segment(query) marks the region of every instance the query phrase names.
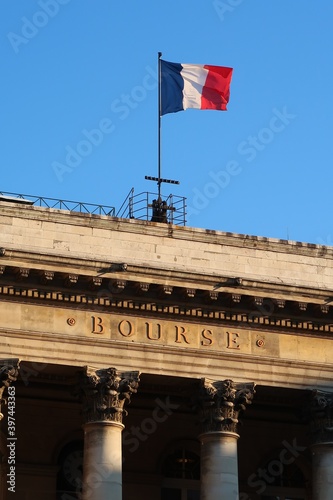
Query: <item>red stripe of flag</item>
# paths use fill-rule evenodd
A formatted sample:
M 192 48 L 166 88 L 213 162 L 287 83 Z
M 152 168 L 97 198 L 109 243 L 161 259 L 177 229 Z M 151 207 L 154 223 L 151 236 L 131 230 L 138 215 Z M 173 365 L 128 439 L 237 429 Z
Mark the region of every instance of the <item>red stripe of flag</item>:
M 208 72 L 205 84 L 202 90 L 201 105 L 201 109 L 227 110 L 226 106 L 229 100 L 230 92 L 230 84 L 232 76 L 232 68 L 218 66 L 204 65 L 204 68 L 208 70 Z

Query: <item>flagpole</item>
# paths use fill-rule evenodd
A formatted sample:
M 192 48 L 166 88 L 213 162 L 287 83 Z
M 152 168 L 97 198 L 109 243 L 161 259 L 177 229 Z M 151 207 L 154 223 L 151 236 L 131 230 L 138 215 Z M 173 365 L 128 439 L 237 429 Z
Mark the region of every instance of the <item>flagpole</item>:
M 161 190 L 161 59 L 162 53 L 158 51 L 158 197 L 160 200 Z
M 161 131 L 162 99 L 162 59 L 161 61 L 162 52 L 158 52 L 158 177 L 152 176 L 145 176 L 145 180 L 157 181 L 158 189 L 158 196 L 157 200 L 153 200 L 153 204 L 148 204 L 153 210 L 152 222 L 168 222 L 167 212 L 171 210 L 171 215 L 175 210 L 176 210 L 173 205 L 169 206 L 166 200 L 162 202 L 161 193 L 161 186 L 162 182 L 167 183 L 175 184 L 179 184 L 179 181 L 175 180 L 161 178 Z M 171 216 L 171 220 L 173 220 L 172 216 Z M 185 214 L 184 219 L 185 221 Z

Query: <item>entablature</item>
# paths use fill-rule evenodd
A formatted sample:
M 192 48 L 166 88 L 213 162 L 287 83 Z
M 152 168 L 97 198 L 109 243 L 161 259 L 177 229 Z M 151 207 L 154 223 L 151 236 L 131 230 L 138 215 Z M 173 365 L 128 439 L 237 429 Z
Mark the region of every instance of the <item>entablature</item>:
M 55 258 L 52 266 L 52 256 L 40 256 L 40 263 L 36 255 L 29 259 L 27 255 L 11 251 L 9 255 L 4 254 L 1 259 L 0 274 L 0 295 L 2 299 L 22 302 L 57 303 L 64 305 L 104 310 L 122 310 L 127 313 L 162 316 L 184 316 L 195 321 L 201 319 L 243 324 L 275 329 L 288 329 L 313 335 L 330 335 L 333 331 L 333 294 L 320 290 L 313 290 L 291 287 L 284 285 L 250 281 L 237 277 L 202 275 L 177 272 L 167 272 L 153 268 L 133 266 L 122 262 L 106 263 L 70 259 L 65 263 Z

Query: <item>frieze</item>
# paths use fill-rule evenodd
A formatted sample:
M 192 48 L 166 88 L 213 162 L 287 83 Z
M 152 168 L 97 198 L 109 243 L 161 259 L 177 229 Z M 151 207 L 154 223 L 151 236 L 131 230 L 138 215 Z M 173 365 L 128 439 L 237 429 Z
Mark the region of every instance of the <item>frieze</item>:
M 117 350 L 124 348 L 141 350 L 146 348 L 170 354 L 170 348 L 175 354 L 187 351 L 187 355 L 200 356 L 221 355 L 236 358 L 256 358 L 258 362 L 270 359 L 281 359 L 284 363 L 294 360 L 331 365 L 331 338 L 321 338 L 320 342 L 310 335 L 299 336 L 298 332 L 278 331 L 263 326 L 259 328 L 241 323 L 222 321 L 215 316 L 194 318 L 189 315 L 164 315 L 144 312 L 140 309 L 126 310 L 95 311 L 89 306 L 84 309 L 69 299 L 68 306 L 64 304 L 55 306 L 50 303 L 33 303 L 20 299 L 20 301 L 10 300 L 0 301 L 1 333 L 3 341 L 10 344 L 12 338 L 34 339 L 40 342 L 64 342 L 69 350 L 73 344 L 85 345 L 98 344 L 105 347 L 109 346 Z
M 202 324 L 166 321 L 157 321 L 152 319 L 133 317 L 124 318 L 118 315 L 109 315 L 99 316 L 91 315 L 91 321 L 89 335 L 92 336 L 108 338 L 112 340 L 155 344 L 186 348 L 222 350 L 227 350 L 249 352 L 249 348 L 250 344 L 248 331 L 209 326 Z M 256 345 L 262 348 L 265 344 L 265 340 L 261 339 L 261 343 Z M 74 321 L 74 318 L 68 318 L 67 323 L 71 323 L 68 320 Z
M 85 331 L 88 336 L 111 341 L 161 346 L 167 346 L 184 349 L 191 349 L 238 354 L 272 355 L 276 357 L 280 355 L 279 335 L 270 335 L 237 327 L 230 327 L 216 323 L 214 325 L 202 322 L 191 322 L 184 319 L 177 321 L 150 318 L 137 316 L 124 316 L 117 314 L 87 316 L 85 320 Z M 72 330 L 82 331 L 82 322 L 77 323 L 73 316 L 67 319 L 67 324 L 73 324 Z

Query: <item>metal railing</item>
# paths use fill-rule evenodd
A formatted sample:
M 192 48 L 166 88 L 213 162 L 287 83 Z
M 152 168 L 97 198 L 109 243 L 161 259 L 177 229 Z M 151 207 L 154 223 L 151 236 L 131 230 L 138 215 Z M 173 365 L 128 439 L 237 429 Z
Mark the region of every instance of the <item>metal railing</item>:
M 0 194 L 0 201 L 8 201 L 32 205 L 42 207 L 76 212 L 110 216 L 151 221 L 153 216 L 153 207 L 154 203 L 158 198 L 158 194 L 150 192 L 142 192 L 138 194 L 134 195 L 134 188 L 132 188 L 126 198 L 124 202 L 116 214 L 115 208 L 111 206 L 101 205 L 82 202 L 59 199 L 1 191 Z M 186 198 L 177 196 L 171 194 L 163 199 L 167 207 L 167 214 L 166 212 L 167 223 L 178 225 L 186 225 Z
M 43 197 L 24 194 L 20 194 L 7 192 L 0 192 L 0 202 L 2 197 L 8 201 L 23 203 L 26 202 L 32 205 L 41 207 L 65 210 L 72 212 L 76 212 L 111 216 L 115 216 L 115 208 L 110 206 L 93 204 L 89 203 L 66 200 Z
M 132 188 L 115 216 L 119 217 L 151 221 L 153 216 L 153 208 L 154 200 L 158 200 L 158 194 L 150 192 L 142 192 L 134 196 L 134 188 Z M 180 225 L 186 225 L 186 198 L 177 196 L 171 194 L 165 198 L 161 197 L 168 207 L 167 214 L 167 222 L 171 224 Z

